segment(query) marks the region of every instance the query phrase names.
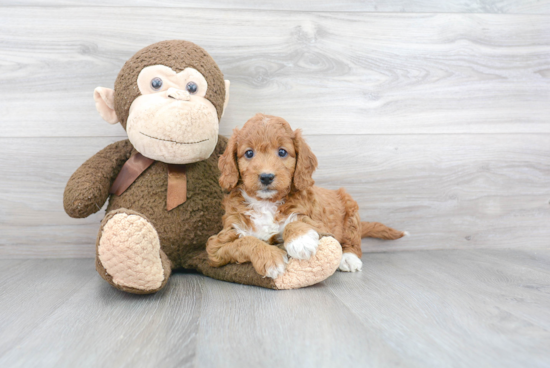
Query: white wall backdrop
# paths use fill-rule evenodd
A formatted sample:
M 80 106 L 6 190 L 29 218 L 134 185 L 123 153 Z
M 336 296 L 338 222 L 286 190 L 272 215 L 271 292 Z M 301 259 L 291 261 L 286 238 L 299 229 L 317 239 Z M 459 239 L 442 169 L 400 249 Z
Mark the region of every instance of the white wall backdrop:
M 550 1 L 425 1 L 411 2 L 317 1 L 139 1 L 4 1 L 0 3 L 0 258 L 45 257 L 92 257 L 95 252 L 95 237 L 104 211 L 81 221 L 69 218 L 63 211 L 62 196 L 67 180 L 80 164 L 106 145 L 124 138 L 123 128 L 105 123 L 96 112 L 91 94 L 96 86 L 112 87 L 121 65 L 140 48 L 165 39 L 186 39 L 201 45 L 213 56 L 231 84 L 230 106 L 221 122 L 221 133 L 225 135 L 259 111 L 283 117 L 295 128 L 302 128 L 321 164 L 315 177 L 319 185 L 332 188 L 346 187 L 359 203 L 364 221 L 379 221 L 410 232 L 413 236 L 394 242 L 363 240 L 364 251 L 389 251 L 457 248 L 532 248 L 550 246 Z

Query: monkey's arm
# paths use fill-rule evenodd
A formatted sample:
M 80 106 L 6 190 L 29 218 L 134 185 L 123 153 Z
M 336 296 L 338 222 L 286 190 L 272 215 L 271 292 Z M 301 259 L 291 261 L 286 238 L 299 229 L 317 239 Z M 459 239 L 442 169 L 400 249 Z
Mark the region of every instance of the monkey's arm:
M 64 209 L 69 216 L 75 218 L 84 218 L 100 210 L 103 205 L 106 201 L 109 195 L 109 190 L 113 182 L 124 164 L 130 157 L 133 147 L 128 140 L 123 140 L 112 144 L 100 151 L 89 159 L 76 170 L 70 178 L 66 186 L 64 193 Z

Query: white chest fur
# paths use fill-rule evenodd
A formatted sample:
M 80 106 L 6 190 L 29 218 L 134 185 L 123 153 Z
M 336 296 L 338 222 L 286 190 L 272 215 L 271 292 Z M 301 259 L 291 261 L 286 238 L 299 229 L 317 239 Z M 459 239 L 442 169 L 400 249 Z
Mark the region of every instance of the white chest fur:
M 279 235 L 282 242 L 282 232 L 287 224 L 296 220 L 296 214 L 292 214 L 284 219 L 277 216 L 279 206 L 283 203 L 282 201 L 274 202 L 260 200 L 250 197 L 243 191 L 243 195 L 248 205 L 249 210 L 244 215 L 249 216 L 253 226 L 250 228 L 236 224 L 232 225 L 240 237 L 247 236 L 253 236 L 267 242 L 273 235 Z

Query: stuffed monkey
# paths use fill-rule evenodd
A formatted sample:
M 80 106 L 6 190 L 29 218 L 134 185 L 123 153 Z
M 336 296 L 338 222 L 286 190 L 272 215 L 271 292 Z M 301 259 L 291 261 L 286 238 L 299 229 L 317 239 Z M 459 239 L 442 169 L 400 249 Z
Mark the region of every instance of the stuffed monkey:
M 102 118 L 111 124 L 120 123 L 128 135 L 128 139 L 111 144 L 86 161 L 69 179 L 64 195 L 64 208 L 68 215 L 75 218 L 84 218 L 96 212 L 109 200 L 105 217 L 101 223 L 96 245 L 96 268 L 102 278 L 120 290 L 140 294 L 155 293 L 166 285 L 173 269 L 195 269 L 203 274 L 217 279 L 276 289 L 298 288 L 319 282 L 330 276 L 337 269 L 341 256 L 341 250 L 337 241 L 328 236 L 323 238 L 316 256 L 307 261 L 291 260 L 285 273 L 276 279 L 260 277 L 250 264 L 234 264 L 219 268 L 209 267 L 205 247 L 208 238 L 221 230 L 223 210 L 221 204 L 223 193 L 218 182 L 219 175 L 218 160 L 227 146 L 227 139 L 218 135 L 219 123 L 228 101 L 229 85 L 216 63 L 204 49 L 190 42 L 175 40 L 156 43 L 139 51 L 124 64 L 116 80 L 114 89 L 98 87 L 94 92 L 96 107 Z

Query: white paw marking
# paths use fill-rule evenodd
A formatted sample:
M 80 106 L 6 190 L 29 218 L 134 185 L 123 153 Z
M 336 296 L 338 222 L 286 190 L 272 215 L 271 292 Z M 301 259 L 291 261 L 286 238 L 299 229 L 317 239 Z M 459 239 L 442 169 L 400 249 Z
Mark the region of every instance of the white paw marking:
M 266 277 L 269 277 L 275 279 L 284 273 L 286 268 L 286 264 L 288 263 L 288 258 L 285 254 L 284 259 L 284 263 L 281 263 L 276 266 L 278 267 L 272 267 L 267 269 Z
M 348 272 L 352 272 L 361 271 L 362 267 L 362 262 L 355 254 L 351 253 L 343 253 L 339 268 L 340 271 Z
M 313 230 L 309 230 L 306 234 L 296 238 L 293 240 L 285 244 L 285 247 L 288 253 L 292 258 L 301 259 L 308 259 L 312 257 L 317 252 L 319 241 L 319 234 Z
M 406 231 L 402 232 L 404 233 L 404 236 L 410 236 L 410 232 Z

